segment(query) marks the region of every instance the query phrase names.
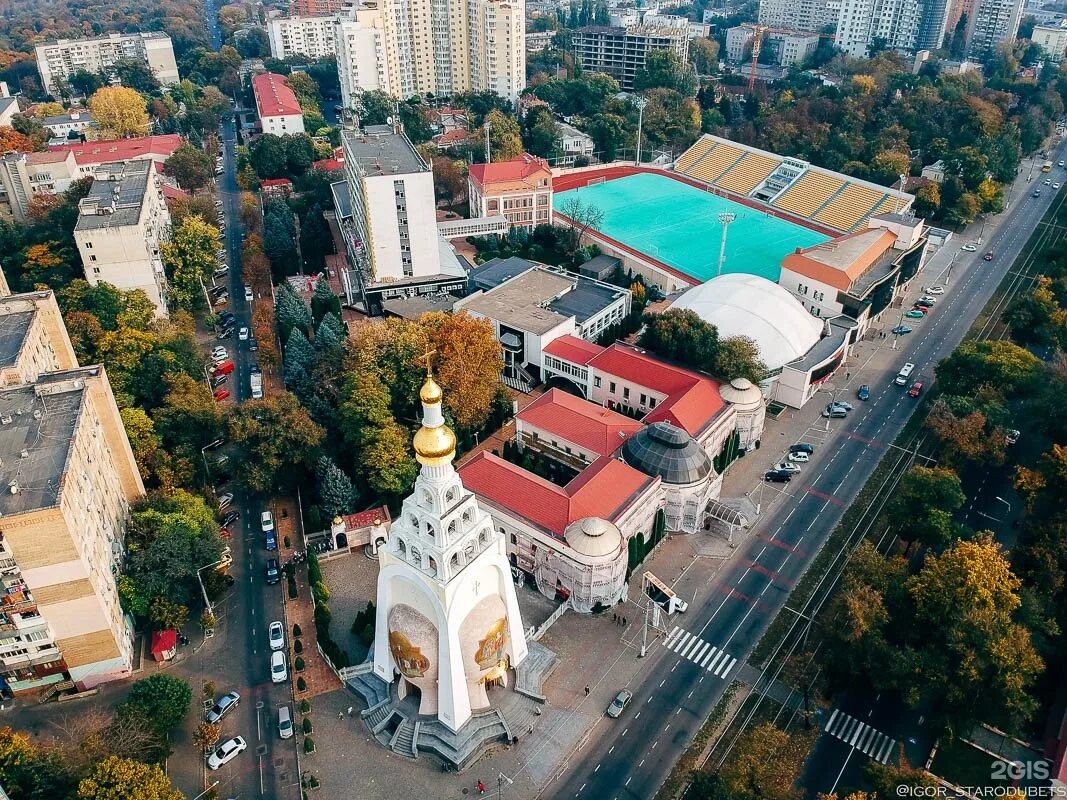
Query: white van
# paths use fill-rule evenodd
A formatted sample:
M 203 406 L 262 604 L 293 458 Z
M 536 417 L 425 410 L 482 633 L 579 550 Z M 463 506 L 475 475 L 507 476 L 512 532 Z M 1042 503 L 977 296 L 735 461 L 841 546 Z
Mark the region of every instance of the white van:
M 906 385 L 915 368 L 913 363 L 908 362 L 904 364 L 894 380 L 894 383 L 899 386 L 903 386 Z
M 287 739 L 293 736 L 294 731 L 290 709 L 288 704 L 279 708 L 278 713 L 278 731 L 281 739 Z

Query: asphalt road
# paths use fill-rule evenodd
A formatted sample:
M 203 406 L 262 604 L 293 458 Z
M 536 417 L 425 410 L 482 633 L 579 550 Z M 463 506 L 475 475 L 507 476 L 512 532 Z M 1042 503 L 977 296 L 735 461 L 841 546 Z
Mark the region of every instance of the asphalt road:
M 1033 199 L 1025 181 L 1013 191 L 1014 201 L 982 248 L 957 258 L 949 288 L 927 320 L 916 320 L 915 333 L 897 338 L 897 357 L 880 374 L 864 373 L 863 380 L 871 385 L 871 398 L 866 404 L 849 397 L 857 407 L 846 419 L 831 421 L 829 433 L 822 432 L 823 421 L 815 423 L 805 439 L 818 446 L 814 459 L 791 483 L 766 485 L 765 492 L 784 492 L 787 496 L 771 510 L 739 547 L 739 556 L 716 577 L 710 599 L 667 622 L 668 634 L 676 624 L 685 631 L 661 639 L 649 658 L 655 659 L 642 684 L 634 688 L 634 700 L 620 719 L 599 721 L 583 758 L 543 792 L 543 796 L 586 798 L 651 798 L 721 696 L 737 666 L 723 669 L 712 647 L 743 663 L 784 603 L 792 589 L 875 468 L 886 446 L 891 444 L 910 416 L 916 402 L 891 381 L 906 360 L 917 365 L 912 380 L 932 384 L 935 365 L 955 348 L 1002 279 L 1051 202 L 1052 191 Z M 957 242 L 935 254 L 913 283 L 927 285 L 943 282 Z M 832 783 L 845 757 L 827 756 L 825 772 Z M 996 254 L 992 262 L 981 260 L 986 246 Z M 760 452 L 770 466 L 779 455 Z M 868 757 L 849 756 L 858 765 Z M 885 322 L 886 329 L 897 323 L 891 316 Z M 822 406 L 824 399 L 812 399 L 812 405 Z M 679 651 L 661 645 L 665 641 Z

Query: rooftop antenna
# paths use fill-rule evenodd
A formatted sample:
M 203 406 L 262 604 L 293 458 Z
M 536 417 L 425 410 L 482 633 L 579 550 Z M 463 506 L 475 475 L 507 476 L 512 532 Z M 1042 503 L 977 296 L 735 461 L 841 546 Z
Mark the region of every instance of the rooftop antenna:
M 490 132 L 490 123 L 487 117 L 484 122 L 485 138 L 485 161 L 488 165 L 491 161 Z
M 722 232 L 720 249 L 716 277 L 721 276 L 725 261 L 726 251 L 727 234 L 729 225 L 736 220 L 737 215 L 732 212 L 721 212 L 718 216 L 718 220 L 722 226 Z

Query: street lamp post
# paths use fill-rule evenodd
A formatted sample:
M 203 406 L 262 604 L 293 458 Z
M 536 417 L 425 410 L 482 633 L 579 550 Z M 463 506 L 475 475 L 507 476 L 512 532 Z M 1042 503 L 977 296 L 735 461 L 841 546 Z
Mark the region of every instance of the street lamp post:
M 1010 503 L 1003 498 L 999 496 L 995 496 L 994 499 L 1002 503 L 1006 506 L 1008 513 L 1012 512 L 1011 511 L 1011 507 Z
M 643 121 L 643 111 L 647 103 L 644 98 L 638 97 L 633 101 L 639 112 L 639 118 L 637 132 L 635 166 L 640 166 L 641 158 L 641 145 Z
M 191 800 L 198 800 L 219 785 L 220 781 L 216 780 L 208 787 L 202 792 Z
M 204 602 L 208 613 L 213 614 L 213 607 L 209 599 L 201 574 L 203 570 L 216 566 L 224 562 L 221 558 L 215 562 L 205 565 L 197 570 L 197 577 L 201 589 Z

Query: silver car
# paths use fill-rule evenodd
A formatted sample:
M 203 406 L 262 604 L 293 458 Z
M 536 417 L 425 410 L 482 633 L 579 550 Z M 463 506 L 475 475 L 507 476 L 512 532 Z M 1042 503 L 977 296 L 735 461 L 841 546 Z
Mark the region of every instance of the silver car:
M 205 722 L 212 724 L 217 723 L 231 711 L 238 706 L 241 698 L 239 693 L 235 691 L 231 691 L 219 699 L 209 711 L 205 715 Z
M 633 696 L 629 690 L 622 690 L 616 696 L 612 702 L 608 707 L 606 711 L 607 716 L 614 718 L 618 718 L 631 700 Z

